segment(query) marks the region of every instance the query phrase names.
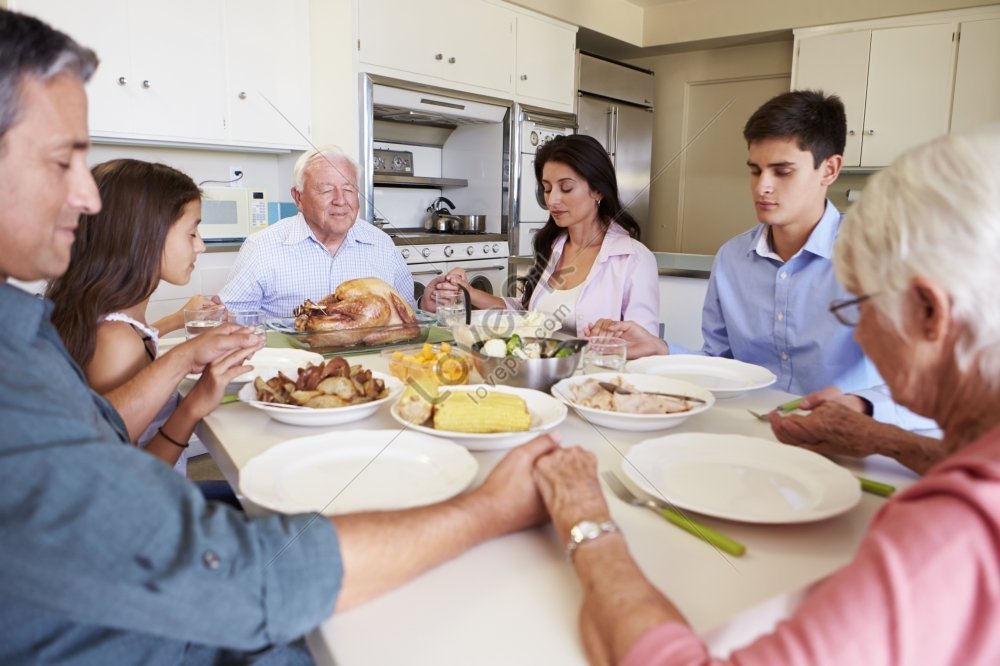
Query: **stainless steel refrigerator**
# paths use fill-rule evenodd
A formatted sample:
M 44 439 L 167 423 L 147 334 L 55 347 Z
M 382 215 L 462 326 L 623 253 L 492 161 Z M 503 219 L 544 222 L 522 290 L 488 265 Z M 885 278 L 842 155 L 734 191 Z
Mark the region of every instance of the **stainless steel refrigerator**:
M 649 216 L 649 195 L 653 118 L 654 75 L 651 71 L 620 63 L 582 52 L 578 52 L 577 72 L 579 77 L 577 114 L 578 132 L 598 139 L 608 152 L 615 166 L 622 202 L 640 225 L 645 239 Z

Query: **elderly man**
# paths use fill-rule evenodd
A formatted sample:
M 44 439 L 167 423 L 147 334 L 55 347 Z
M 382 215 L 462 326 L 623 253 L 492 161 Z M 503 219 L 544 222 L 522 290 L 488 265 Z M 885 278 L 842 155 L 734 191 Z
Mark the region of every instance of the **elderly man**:
M 852 562 L 815 586 L 793 616 L 724 662 L 746 666 L 892 664 L 1000 664 L 1000 565 L 1000 307 L 993 280 L 1000 243 L 1000 128 L 978 136 L 950 136 L 913 150 L 869 180 L 864 197 L 847 215 L 834 251 L 836 273 L 852 297 L 829 305 L 850 322 L 860 345 L 876 365 L 899 403 L 940 423 L 945 434 L 939 445 L 950 454 L 921 480 L 885 503 L 873 520 Z M 579 449 L 561 449 L 538 460 L 537 478 L 559 534 L 574 545 L 570 556 L 585 591 L 580 624 L 590 661 L 628 666 L 719 665 L 673 603 L 650 584 L 628 552 L 623 535 L 605 522 L 611 517 L 596 475 L 594 455 Z M 583 521 L 603 525 L 604 530 L 573 529 Z
M 413 277 L 388 235 L 372 225 L 357 222 L 359 199 L 356 164 L 337 147 L 327 147 L 307 152 L 298 159 L 293 170 L 294 187 L 290 191 L 300 212 L 249 238 L 244 242 L 227 283 L 218 296 L 229 309 L 262 309 L 271 317 L 289 317 L 307 298 L 316 301 L 331 293 L 345 280 L 362 277 L 377 277 L 392 285 L 411 305 L 415 305 Z
M 319 514 L 249 518 L 228 507 L 205 501 L 195 486 L 146 453 L 130 446 L 124 421 L 108 401 L 90 390 L 48 319 L 53 305 L 7 284 L 7 279 L 32 280 L 56 277 L 67 268 L 79 214 L 99 211 L 101 202 L 87 166 L 87 102 L 83 85 L 97 66 L 94 54 L 34 18 L 0 9 L 0 273 L 0 419 L 4 432 L 0 445 L 0 663 L 160 664 L 299 663 L 309 660 L 300 643 L 287 644 L 318 625 L 334 610 L 356 605 L 489 538 L 544 521 L 545 513 L 530 474 L 535 459 L 556 445 L 543 437 L 509 453 L 478 489 L 442 504 L 402 511 L 323 518 Z M 169 392 L 189 371 L 197 371 L 221 353 L 261 344 L 260 338 L 232 325 L 223 325 L 224 334 L 202 334 L 208 342 L 180 345 L 129 383 L 131 395 L 141 396 L 163 384 Z

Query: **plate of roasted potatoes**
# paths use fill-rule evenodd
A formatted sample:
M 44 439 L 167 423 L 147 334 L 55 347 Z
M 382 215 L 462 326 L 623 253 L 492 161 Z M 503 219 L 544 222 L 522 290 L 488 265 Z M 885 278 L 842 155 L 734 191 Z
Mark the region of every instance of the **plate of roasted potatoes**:
M 381 406 L 402 393 L 404 386 L 398 379 L 386 374 L 369 370 L 358 364 L 352 366 L 345 358 L 335 357 L 323 362 L 299 367 L 293 375 L 277 370 L 263 374 L 244 386 L 239 393 L 240 400 L 252 407 L 265 412 L 271 418 L 282 423 L 304 426 L 330 426 L 360 420 L 376 412 Z

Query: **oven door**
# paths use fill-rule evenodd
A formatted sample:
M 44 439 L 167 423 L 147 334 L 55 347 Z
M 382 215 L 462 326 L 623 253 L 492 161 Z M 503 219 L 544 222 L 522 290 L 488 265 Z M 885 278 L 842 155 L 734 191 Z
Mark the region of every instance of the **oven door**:
M 488 259 L 454 262 L 448 265 L 449 270 L 456 267 L 460 267 L 465 270 L 469 283 L 474 287 L 495 296 L 505 296 L 508 292 L 508 259 L 504 257 L 498 257 L 494 259 Z
M 443 274 L 448 269 L 442 269 L 441 264 L 431 264 L 417 264 L 408 266 L 414 281 L 414 299 L 418 304 L 425 291 L 428 284 L 436 277 Z
M 535 154 L 522 154 L 521 157 L 519 213 L 519 222 L 546 222 L 549 218 L 548 210 L 541 205 L 537 198 L 537 184 L 534 167 Z

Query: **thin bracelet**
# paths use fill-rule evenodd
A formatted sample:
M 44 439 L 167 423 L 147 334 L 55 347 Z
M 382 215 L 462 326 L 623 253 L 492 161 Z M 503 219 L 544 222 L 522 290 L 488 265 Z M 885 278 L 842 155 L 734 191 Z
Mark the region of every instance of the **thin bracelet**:
M 182 448 L 188 448 L 190 443 L 182 443 L 168 436 L 163 430 L 160 426 L 157 431 L 159 435 L 175 446 Z

